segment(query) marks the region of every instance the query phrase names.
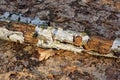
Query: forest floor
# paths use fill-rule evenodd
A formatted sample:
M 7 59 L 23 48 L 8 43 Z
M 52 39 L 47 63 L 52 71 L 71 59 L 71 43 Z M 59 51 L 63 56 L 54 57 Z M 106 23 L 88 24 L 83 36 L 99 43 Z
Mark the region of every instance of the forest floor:
M 67 51 L 62 50 L 57 54 L 53 56 L 46 60 L 40 61 L 36 58 L 39 56 L 35 53 L 31 53 L 30 51 L 26 51 L 24 47 L 21 45 L 15 44 L 5 41 L 0 40 L 0 80 L 120 80 L 120 59 L 102 57 L 94 56 L 84 53 L 75 53 Z M 48 25 L 61 27 L 65 29 L 69 29 L 75 31 L 84 31 L 92 35 L 96 34 L 109 39 L 114 39 L 120 35 L 120 1 L 118 0 L 0 0 L 0 14 L 2 15 L 3 13 L 7 11 L 11 13 L 22 14 L 25 16 L 33 18 L 37 15 L 40 19 L 45 20 L 49 22 Z

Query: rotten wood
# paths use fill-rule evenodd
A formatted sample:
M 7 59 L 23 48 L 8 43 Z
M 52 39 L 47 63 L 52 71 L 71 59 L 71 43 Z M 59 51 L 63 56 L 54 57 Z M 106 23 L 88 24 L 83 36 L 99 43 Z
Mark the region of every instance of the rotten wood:
M 36 46 L 44 48 L 55 48 L 59 50 L 59 49 L 68 50 L 75 52 L 82 53 L 80 52 L 85 51 L 89 53 L 90 54 L 101 56 L 112 57 L 116 58 L 120 58 L 119 56 L 114 55 L 114 50 L 113 46 L 114 40 L 111 40 L 105 39 L 102 37 L 95 35 L 97 36 L 90 36 L 90 39 L 89 36 L 85 33 L 81 33 L 68 30 L 64 30 L 60 28 L 56 28 L 58 29 L 51 27 L 45 28 L 45 29 L 34 25 L 30 25 L 25 23 L 15 22 L 0 22 L 0 33 L 4 35 L 0 36 L 0 39 L 8 40 L 9 41 L 20 42 L 22 44 Z M 118 53 L 116 54 L 119 54 L 119 50 L 118 48 Z M 7 31 L 7 33 L 4 32 Z M 112 46 L 112 50 L 111 48 Z M 6 31 L 3 31 L 4 30 Z M 24 38 L 21 38 L 22 37 Z
M 98 53 L 107 54 L 110 52 L 110 48 L 112 47 L 113 41 L 111 40 L 104 39 L 103 37 L 97 36 L 91 36 L 91 38 L 85 46 L 84 44 L 84 48 L 87 50 L 91 51 L 92 50 L 98 52 Z

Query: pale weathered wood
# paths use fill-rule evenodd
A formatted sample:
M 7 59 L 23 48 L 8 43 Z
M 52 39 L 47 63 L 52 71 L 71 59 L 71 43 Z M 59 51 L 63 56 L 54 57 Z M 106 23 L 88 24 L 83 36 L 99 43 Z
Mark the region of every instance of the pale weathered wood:
M 90 54 L 101 56 L 112 57 L 119 58 L 119 46 L 118 48 L 118 56 L 114 55 L 114 50 L 113 41 L 115 44 L 114 40 L 109 40 L 99 36 L 90 36 L 90 37 L 85 33 L 81 33 L 68 30 L 64 30 L 60 28 L 56 28 L 50 27 L 45 28 L 36 26 L 18 22 L 1 22 L 0 25 L 0 39 L 8 40 L 9 41 L 20 42 L 22 44 L 26 44 L 40 47 L 47 48 L 55 48 L 59 50 L 60 49 L 67 50 L 80 53 L 83 51 L 85 51 L 89 53 Z M 117 46 L 118 46 L 120 45 L 119 42 Z M 112 46 L 112 50 L 111 48 Z M 117 49 L 116 47 L 115 49 Z

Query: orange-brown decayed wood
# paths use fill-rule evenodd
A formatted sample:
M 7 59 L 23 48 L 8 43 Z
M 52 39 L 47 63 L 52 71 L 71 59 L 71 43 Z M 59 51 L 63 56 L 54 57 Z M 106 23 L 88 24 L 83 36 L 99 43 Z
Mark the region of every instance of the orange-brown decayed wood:
M 77 46 L 81 46 L 82 44 L 82 37 L 78 36 L 76 36 L 75 38 L 74 36 L 74 40 L 73 44 Z
M 36 45 L 38 41 L 39 40 L 33 37 L 35 30 L 35 26 L 30 25 L 23 23 L 12 22 L 11 24 L 10 22 L 9 30 L 16 31 L 24 32 L 23 33 L 25 40 L 24 38 L 25 42 L 24 40 L 25 43 L 34 44 Z
M 104 37 L 96 36 L 91 36 L 90 39 L 86 45 L 84 45 L 84 48 L 89 51 L 92 50 L 98 52 L 102 54 L 106 54 L 110 52 L 110 49 L 113 43 L 113 41 L 102 38 Z

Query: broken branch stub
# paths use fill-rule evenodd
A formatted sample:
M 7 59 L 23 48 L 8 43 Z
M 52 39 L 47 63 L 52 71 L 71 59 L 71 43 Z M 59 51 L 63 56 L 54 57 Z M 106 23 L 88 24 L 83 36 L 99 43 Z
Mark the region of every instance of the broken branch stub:
M 10 41 L 19 42 L 23 44 L 27 44 L 36 46 L 44 48 L 55 48 L 59 50 L 60 49 L 67 50 L 80 53 L 83 51 L 87 52 L 88 53 L 93 55 L 104 56 L 109 57 L 120 58 L 119 54 L 120 50 L 120 40 L 118 37 L 116 40 L 112 40 L 104 39 L 103 37 L 97 36 L 89 36 L 85 33 L 81 32 L 82 33 L 68 30 L 64 30 L 61 28 L 48 27 L 46 28 L 41 27 L 27 24 L 18 22 L 8 22 L 5 24 L 5 22 L 2 26 L 0 23 L 1 27 L 0 28 L 0 39 L 2 39 Z M 113 52 L 119 52 L 116 54 L 118 54 L 117 56 L 113 54 L 115 53 Z M 7 23 L 9 26 L 10 27 L 6 26 Z

